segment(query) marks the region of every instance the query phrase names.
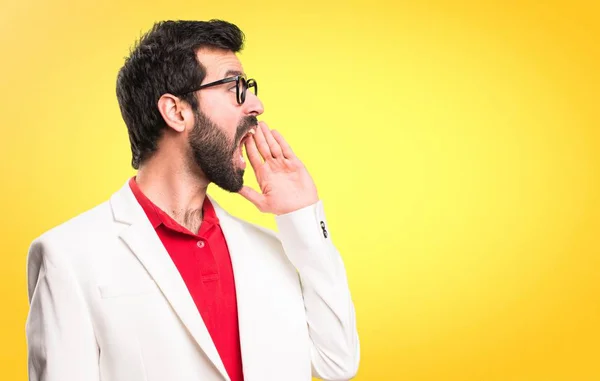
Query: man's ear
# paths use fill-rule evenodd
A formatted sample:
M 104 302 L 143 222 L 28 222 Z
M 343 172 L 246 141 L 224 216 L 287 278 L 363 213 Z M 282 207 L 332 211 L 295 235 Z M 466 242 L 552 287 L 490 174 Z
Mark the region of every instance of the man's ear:
M 191 106 L 174 95 L 166 93 L 161 96 L 158 101 L 158 109 L 168 127 L 178 132 L 184 132 L 186 125 L 190 123 L 188 119 L 192 116 L 191 110 Z

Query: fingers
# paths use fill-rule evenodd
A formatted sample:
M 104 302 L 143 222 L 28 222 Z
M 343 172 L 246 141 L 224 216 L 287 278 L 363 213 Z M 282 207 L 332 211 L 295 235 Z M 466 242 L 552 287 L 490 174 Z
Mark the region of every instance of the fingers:
M 265 196 L 253 189 L 247 186 L 243 186 L 241 190 L 238 193 L 255 205 L 260 211 L 263 211 L 263 205 Z
M 268 127 L 266 123 L 260 121 L 259 125 L 259 129 L 261 129 L 265 137 L 265 139 L 269 147 L 271 155 L 275 158 L 278 158 L 282 156 L 282 150 L 278 142 L 274 138 L 271 131 Z
M 256 141 L 254 137 L 257 134 L 254 134 L 246 139 L 244 143 L 245 145 L 247 155 L 250 163 L 255 172 L 256 172 L 258 168 L 262 165 L 262 161 L 261 156 L 257 147 Z
M 274 130 L 271 131 L 271 132 L 274 138 L 279 145 L 284 157 L 288 159 L 292 158 L 294 155 L 294 153 L 289 145 L 278 131 Z
M 256 132 L 253 136 L 255 142 L 259 152 L 263 159 L 266 160 L 273 158 L 270 148 L 265 135 L 264 129 L 261 122 L 256 130 Z
M 254 168 L 259 162 L 258 158 L 252 156 L 260 156 L 264 161 L 276 158 L 285 158 L 289 159 L 294 157 L 294 153 L 289 145 L 278 131 L 272 130 L 263 122 L 259 122 L 259 124 L 255 134 L 246 141 L 248 156 Z

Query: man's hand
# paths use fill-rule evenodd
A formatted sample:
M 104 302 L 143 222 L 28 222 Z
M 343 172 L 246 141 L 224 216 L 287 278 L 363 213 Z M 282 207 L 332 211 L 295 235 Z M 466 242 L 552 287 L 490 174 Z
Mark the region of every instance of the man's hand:
M 292 212 L 313 204 L 319 200 L 315 184 L 302 162 L 296 157 L 288 144 L 276 130 L 271 131 L 264 122 L 259 122 L 256 133 L 245 140 L 246 153 L 256 176 L 262 194 L 249 187 L 245 186 L 238 192 L 255 205 L 260 211 L 280 215 Z

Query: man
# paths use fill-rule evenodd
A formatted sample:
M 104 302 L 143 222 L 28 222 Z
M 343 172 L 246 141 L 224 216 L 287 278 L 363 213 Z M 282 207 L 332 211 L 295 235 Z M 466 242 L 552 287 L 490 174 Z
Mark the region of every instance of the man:
M 27 263 L 30 310 L 26 325 L 30 380 L 57 381 L 107 381 L 310 380 L 311 375 L 327 380 L 345 380 L 355 376 L 359 361 L 359 345 L 354 310 L 341 257 L 332 243 L 321 201 L 309 173 L 280 134 L 256 119 L 264 110 L 257 96 L 257 82 L 246 78 L 237 54 L 243 47 L 243 33 L 233 24 L 215 20 L 208 22 L 179 21 L 157 23 L 138 43 L 118 74 L 117 97 L 129 134 L 136 174 L 107 201 L 43 234 L 32 243 Z M 263 212 L 275 214 L 278 234 L 230 216 L 206 193 L 209 182 L 245 197 Z M 245 163 L 243 146 L 260 187 L 261 193 L 242 185 Z

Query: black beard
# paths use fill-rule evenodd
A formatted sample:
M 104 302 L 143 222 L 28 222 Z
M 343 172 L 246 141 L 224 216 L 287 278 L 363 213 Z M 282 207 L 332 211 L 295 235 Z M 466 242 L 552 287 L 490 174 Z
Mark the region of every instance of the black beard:
M 189 143 L 191 150 L 192 158 L 210 182 L 229 192 L 238 192 L 243 186 L 243 180 L 244 170 L 236 167 L 234 164 L 233 155 L 238 149 L 241 140 L 250 129 L 257 125 L 257 118 L 253 116 L 244 117 L 238 126 L 234 140 L 234 142 L 230 142 L 225 133 L 200 110 L 196 110 L 194 127 L 189 135 Z

